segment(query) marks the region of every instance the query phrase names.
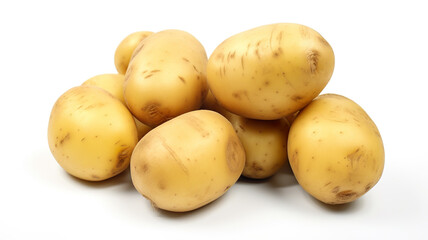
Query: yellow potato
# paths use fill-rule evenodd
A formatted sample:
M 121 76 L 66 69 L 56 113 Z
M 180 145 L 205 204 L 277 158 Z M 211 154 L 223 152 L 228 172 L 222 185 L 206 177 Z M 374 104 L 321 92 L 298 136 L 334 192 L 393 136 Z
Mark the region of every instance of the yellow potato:
M 229 120 L 234 128 L 245 150 L 246 160 L 245 166 L 242 175 L 249 178 L 260 179 L 271 177 L 287 162 L 287 141 L 289 128 L 289 124 L 286 119 L 270 120 L 261 120 L 249 119 L 229 112 L 220 106 L 210 91 L 209 91 L 203 105 L 203 108 L 215 111 L 221 114 Z
M 95 76 L 94 76 L 82 83 L 82 85 L 95 86 L 96 86 L 105 90 L 121 101 L 124 104 L 126 104 L 123 95 L 124 74 L 100 74 Z
M 235 35 L 222 42 L 213 52 L 209 59 L 207 67 L 207 80 L 212 92 L 221 105 L 229 111 L 244 117 L 263 120 L 272 120 L 281 118 L 293 113 L 302 108 L 321 92 L 331 78 L 334 67 L 334 54 L 330 45 L 319 33 L 308 27 L 299 24 L 279 23 L 255 28 Z
M 123 88 L 124 82 L 124 74 L 100 74 L 89 79 L 85 81 L 82 85 L 95 86 L 104 89 L 118 99 L 126 106 L 126 104 L 123 96 L 124 86 Z M 138 139 L 141 139 L 146 133 L 152 129 L 152 128 L 142 123 L 134 117 L 138 133 Z
M 132 181 L 136 189 L 145 197 L 151 201 L 153 205 L 161 209 L 177 212 L 191 211 L 207 204 L 222 196 L 238 179 L 243 170 L 245 162 L 245 153 L 240 141 L 230 123 L 222 116 L 214 111 L 204 110 L 196 110 L 181 115 L 156 127 L 140 140 L 133 152 L 130 165 Z
M 128 109 L 118 100 L 104 90 L 97 87 L 89 86 L 80 86 L 71 89 L 61 95 L 54 105 L 50 116 L 48 128 L 48 141 L 50 149 L 54 157 L 62 168 L 70 174 L 78 178 L 91 181 L 100 181 L 115 176 L 127 168 L 129 164 L 131 154 L 138 140 L 136 127 L 132 116 Z
M 372 188 L 379 180 L 383 171 L 385 154 L 381 136 L 375 124 L 363 109 L 350 99 L 336 94 L 326 94 L 318 97 L 301 111 L 291 126 L 288 143 L 288 154 L 291 167 L 299 184 L 311 195 L 321 201 L 328 204 L 340 204 L 353 201 L 360 197 Z
M 153 127 L 186 112 L 199 109 L 205 96 L 207 91 L 206 76 L 206 69 L 207 57 L 204 48 L 196 38 L 186 32 L 178 30 L 165 30 L 151 35 L 142 41 L 135 51 L 125 76 L 124 96 L 128 107 L 135 117 L 145 124 Z
M 116 49 L 114 57 L 114 61 L 116 69 L 117 69 L 118 73 L 123 74 L 125 74 L 127 69 L 133 53 L 139 43 L 144 39 L 150 35 L 154 33 L 153 32 L 147 31 L 138 31 L 140 32 L 136 32 L 132 33 L 122 40 L 121 42 Z

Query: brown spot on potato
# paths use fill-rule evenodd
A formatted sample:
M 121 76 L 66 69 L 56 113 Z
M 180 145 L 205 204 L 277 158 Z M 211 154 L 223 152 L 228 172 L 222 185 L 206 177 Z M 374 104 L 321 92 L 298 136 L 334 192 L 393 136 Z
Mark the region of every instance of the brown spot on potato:
M 183 57 L 182 60 L 184 60 L 186 62 L 190 62 L 187 58 Z
M 332 193 L 336 194 L 337 193 L 339 192 L 340 188 L 341 187 L 337 186 L 332 189 Z
M 365 192 L 367 192 L 373 187 L 372 183 L 370 183 L 366 185 L 365 188 Z
M 306 57 L 309 64 L 309 68 L 311 73 L 314 74 L 317 72 L 318 63 L 319 59 L 319 52 L 316 50 L 309 50 L 307 53 Z
M 186 83 L 186 81 L 182 76 L 178 76 L 179 79 L 184 83 Z
M 260 54 L 257 48 L 254 53 L 255 53 L 255 54 L 260 61 L 261 58 Z
M 163 181 L 159 181 L 161 182 L 158 182 L 158 188 L 161 190 L 165 190 L 166 188 L 166 186 L 164 182 Z
M 150 74 L 146 76 L 143 78 L 145 79 L 149 78 L 154 75 L 152 74 Z
M 230 190 L 231 185 L 227 185 L 224 190 L 225 193 L 229 188 Z
M 251 169 L 257 172 L 263 171 L 264 170 L 262 166 L 255 162 L 254 161 L 251 165 Z
M 239 100 L 240 100 L 244 97 L 246 97 L 249 101 L 248 92 L 245 90 L 240 90 L 242 91 L 237 91 L 233 93 L 232 94 L 233 97 Z
M 91 176 L 92 179 L 96 179 L 97 180 L 101 178 L 97 175 L 93 174 Z
M 304 99 L 304 97 L 299 95 L 294 95 L 290 97 L 293 101 L 300 101 Z
M 205 123 L 198 118 L 190 115 L 187 115 L 184 119 L 188 124 L 189 125 L 195 129 L 196 131 L 200 133 L 203 138 L 207 137 L 211 134 L 210 133 L 207 129 L 204 128 L 205 124 Z
M 347 158 L 350 162 L 352 167 L 354 167 L 354 164 L 356 164 L 364 157 L 365 153 L 362 149 L 362 147 L 359 147 L 354 151 L 346 156 L 346 160 Z
M 329 182 L 325 184 L 324 187 L 325 187 L 331 184 L 333 182 Z
M 162 71 L 160 70 L 157 69 L 150 71 L 150 73 L 154 73 Z
M 61 145 L 65 144 L 63 143 L 70 139 L 70 133 L 67 133 L 59 142 L 60 146 Z
M 86 140 L 86 138 L 85 137 L 81 138 L 80 142 L 81 141 L 82 142 Z
M 348 201 L 357 196 L 357 193 L 351 190 L 347 190 L 339 192 L 336 195 L 337 200 L 339 200 L 341 202 L 346 201 L 344 202 Z
M 293 167 L 293 171 L 296 171 L 296 173 L 299 169 L 298 151 L 297 149 L 296 149 L 292 154 L 289 160 L 292 167 Z
M 120 168 L 122 168 L 123 164 L 130 158 L 131 150 L 131 148 L 130 147 L 126 147 L 122 151 L 121 150 L 117 156 L 117 162 L 115 167 L 119 169 Z
M 168 114 L 161 109 L 161 104 L 157 102 L 150 102 L 146 104 L 141 110 L 147 115 L 151 122 L 150 124 L 157 125 L 169 119 Z
M 244 55 L 242 55 L 241 58 L 241 68 L 244 69 Z
M 147 163 L 144 163 L 142 167 L 142 169 L 143 173 L 147 173 L 149 169 L 149 167 Z
M 234 172 L 242 170 L 242 160 L 245 156 L 242 146 L 238 139 L 235 137 L 230 137 L 227 143 L 226 150 L 226 160 L 228 167 L 231 172 Z
M 189 173 L 188 169 L 187 168 L 183 163 L 179 156 L 174 150 L 173 148 L 166 143 L 166 141 L 161 135 L 157 134 L 156 135 L 157 139 L 159 139 L 161 144 L 164 147 L 165 151 L 166 149 L 174 161 L 175 162 L 177 163 L 184 173 L 188 175 Z

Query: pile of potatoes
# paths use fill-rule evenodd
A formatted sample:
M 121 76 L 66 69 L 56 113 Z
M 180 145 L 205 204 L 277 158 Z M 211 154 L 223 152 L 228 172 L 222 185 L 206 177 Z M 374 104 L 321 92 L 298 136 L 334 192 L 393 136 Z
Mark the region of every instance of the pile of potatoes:
M 114 61 L 118 73 L 97 75 L 62 94 L 53 106 L 48 125 L 48 143 L 54 158 L 65 171 L 78 178 L 90 181 L 102 181 L 129 169 L 135 189 L 160 209 L 178 212 L 191 211 L 214 201 L 230 189 L 241 176 L 256 179 L 265 179 L 271 177 L 288 162 L 298 182 L 310 195 L 327 204 L 340 204 L 354 201 L 373 187 L 381 177 L 384 165 L 384 149 L 382 139 L 376 125 L 359 105 L 346 97 L 335 94 L 320 94 L 332 76 L 335 60 L 331 46 L 317 31 L 299 24 L 279 23 L 259 27 L 233 35 L 221 43 L 208 58 L 203 45 L 191 34 L 178 30 L 166 30 L 154 33 L 146 31 L 132 33 L 123 40 L 116 49 Z

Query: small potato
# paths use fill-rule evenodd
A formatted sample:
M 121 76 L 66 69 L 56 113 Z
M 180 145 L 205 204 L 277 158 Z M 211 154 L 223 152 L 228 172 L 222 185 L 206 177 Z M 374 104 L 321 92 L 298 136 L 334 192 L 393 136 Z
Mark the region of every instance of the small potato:
M 50 116 L 48 128 L 48 141 L 50 149 L 54 157 L 62 168 L 70 174 L 78 178 L 91 181 L 99 181 L 113 177 L 126 169 L 129 165 L 131 154 L 137 142 L 137 130 L 132 116 L 128 109 L 118 100 L 104 90 L 97 87 L 89 86 L 80 86 L 71 89 L 61 95 L 54 105 Z
M 125 74 L 129 64 L 131 58 L 134 51 L 139 43 L 144 39 L 150 35 L 154 33 L 153 32 L 147 31 L 138 31 L 140 32 L 135 32 L 129 35 L 121 41 L 121 42 L 116 49 L 114 57 L 114 60 L 115 66 L 118 72 L 119 73 L 124 75 Z
M 222 116 L 214 111 L 204 110 L 197 110 L 183 114 L 156 127 L 140 140 L 133 152 L 130 165 L 132 181 L 138 192 L 151 201 L 153 205 L 161 209 L 177 212 L 191 211 L 207 204 L 222 196 L 238 179 L 243 170 L 245 162 L 245 153 L 241 143 L 230 123 Z
M 262 120 L 272 120 L 279 119 L 295 112 L 302 108 L 320 93 L 329 81 L 332 75 L 334 67 L 334 54 L 330 45 L 319 33 L 308 27 L 298 24 L 280 23 L 258 27 L 235 35 L 225 40 L 214 50 L 209 59 L 207 67 L 207 78 L 210 89 L 220 104 L 228 111 L 244 117 Z
M 334 94 L 324 94 L 315 99 L 299 113 L 291 126 L 288 142 L 288 152 L 290 165 L 298 182 L 310 195 L 327 204 L 339 204 L 351 202 L 360 197 L 372 188 L 379 180 L 383 172 L 385 155 L 382 138 L 375 124 L 363 109 L 350 99 Z
M 140 43 L 135 51 L 125 76 L 124 95 L 128 107 L 135 117 L 145 124 L 153 127 L 179 115 L 194 110 L 199 109 L 205 96 L 207 91 L 206 74 L 206 68 L 207 56 L 204 48 L 198 40 L 188 33 L 180 30 L 165 30 L 151 35 L 145 39 Z
M 105 90 L 111 94 L 119 100 L 124 104 L 126 105 L 123 95 L 124 74 L 100 74 L 95 76 L 94 76 L 82 83 L 82 85 L 95 86 L 96 86 Z
M 249 119 L 229 112 L 220 106 L 210 91 L 209 91 L 204 103 L 203 108 L 215 111 L 223 115 L 230 121 L 243 145 L 246 156 L 246 163 L 242 175 L 249 178 L 256 179 L 261 179 L 273 176 L 287 161 L 287 143 L 288 133 L 290 125 L 286 119 L 270 120 L 261 120 Z
M 100 74 L 89 79 L 85 81 L 82 85 L 95 86 L 103 89 L 111 94 L 119 100 L 126 106 L 126 104 L 123 96 L 124 86 L 123 88 L 125 78 L 123 74 Z M 146 133 L 152 129 L 152 128 L 142 123 L 134 117 L 138 133 L 138 139 L 141 139 Z

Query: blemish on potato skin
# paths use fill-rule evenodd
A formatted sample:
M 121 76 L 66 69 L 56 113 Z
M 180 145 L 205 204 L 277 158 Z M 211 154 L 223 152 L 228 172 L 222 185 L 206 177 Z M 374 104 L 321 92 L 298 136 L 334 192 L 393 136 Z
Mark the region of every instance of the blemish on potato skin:
M 353 198 L 357 196 L 357 193 L 351 190 L 346 190 L 344 191 L 338 192 L 336 195 L 336 199 L 337 199 L 341 202 L 346 201 L 344 202 L 348 201 Z
M 337 186 L 332 189 L 332 193 L 336 194 L 337 193 L 339 192 L 340 188 L 341 187 Z
M 185 85 L 186 81 L 182 76 L 178 76 L 178 77 Z
M 65 141 L 66 141 L 70 139 L 70 133 L 67 133 L 59 142 L 60 145 L 63 145 Z
M 307 60 L 309 64 L 309 68 L 311 73 L 314 74 L 317 72 L 318 63 L 319 59 L 319 52 L 316 50 L 309 50 L 307 53 Z
M 242 155 L 244 154 L 242 151 L 242 147 L 240 144 L 239 140 L 231 137 L 228 141 L 227 143 L 226 150 L 226 161 L 230 171 L 233 172 L 240 170 L 241 162 Z
M 99 179 L 101 178 L 97 175 L 93 174 L 91 176 L 92 179 Z
M 225 193 L 229 188 L 230 190 L 231 185 L 227 185 L 224 190 Z

